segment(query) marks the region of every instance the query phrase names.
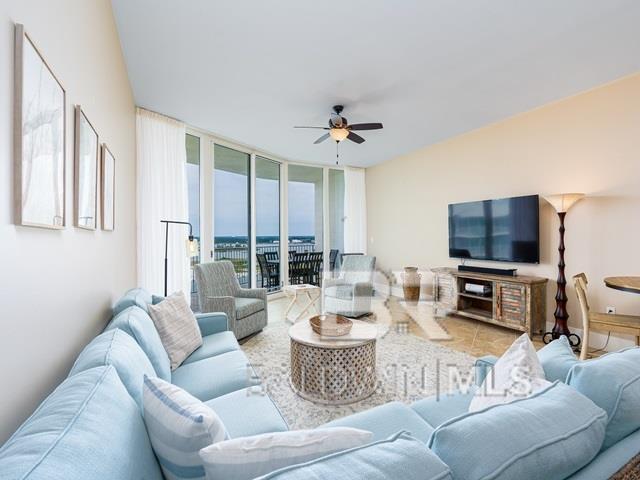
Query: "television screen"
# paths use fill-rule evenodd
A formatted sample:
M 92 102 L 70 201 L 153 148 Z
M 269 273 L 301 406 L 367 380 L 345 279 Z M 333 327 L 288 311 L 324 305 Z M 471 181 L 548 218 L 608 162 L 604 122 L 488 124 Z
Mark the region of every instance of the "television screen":
M 539 202 L 538 195 L 527 196 L 453 204 L 449 204 L 449 256 L 454 258 L 501 261 L 521 263 L 539 263 Z

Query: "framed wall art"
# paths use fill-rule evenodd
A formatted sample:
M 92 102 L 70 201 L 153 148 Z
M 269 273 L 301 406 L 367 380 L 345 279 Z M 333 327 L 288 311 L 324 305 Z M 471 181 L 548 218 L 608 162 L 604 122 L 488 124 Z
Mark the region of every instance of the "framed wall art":
M 78 104 L 75 108 L 75 130 L 74 195 L 75 225 L 80 228 L 95 230 L 97 226 L 97 200 L 99 152 L 98 134 Z
M 24 29 L 23 25 L 15 24 L 14 117 L 14 196 L 15 205 L 14 222 L 19 225 L 57 229 L 64 228 L 66 220 L 65 204 L 66 96 L 64 89 Z

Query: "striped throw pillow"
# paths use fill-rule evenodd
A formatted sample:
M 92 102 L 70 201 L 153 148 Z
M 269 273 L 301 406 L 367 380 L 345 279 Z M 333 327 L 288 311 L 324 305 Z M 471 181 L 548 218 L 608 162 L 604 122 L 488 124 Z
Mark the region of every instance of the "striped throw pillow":
M 150 440 L 163 472 L 166 480 L 183 479 L 205 479 L 205 471 L 198 453 L 200 449 L 229 438 L 226 430 L 220 418 L 212 409 L 185 391 L 176 386 L 158 378 L 144 377 L 143 396 L 144 418 Z
M 243 480 L 251 480 L 281 468 L 310 461 L 330 454 L 364 445 L 371 441 L 372 432 L 346 427 L 327 428 L 271 433 L 233 439 L 211 445 L 200 451 L 208 479 Z

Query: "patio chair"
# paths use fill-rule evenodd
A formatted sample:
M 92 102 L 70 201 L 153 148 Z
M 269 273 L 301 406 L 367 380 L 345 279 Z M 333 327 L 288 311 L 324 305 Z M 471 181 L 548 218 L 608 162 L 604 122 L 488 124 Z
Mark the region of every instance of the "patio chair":
M 195 276 L 198 288 L 200 308 L 203 313 L 214 312 L 223 312 L 227 315 L 229 327 L 234 333 L 237 339 L 241 339 L 262 330 L 267 324 L 267 290 L 263 288 L 257 289 L 241 288 L 232 263 L 226 260 L 200 264 L 195 267 Z
M 279 264 L 269 260 L 269 259 L 266 253 L 261 254 L 256 254 L 261 275 L 261 287 L 270 289 L 278 286 L 279 282 Z
M 321 284 L 323 265 L 323 252 L 310 252 L 308 258 L 306 274 L 306 282 L 313 285 L 320 286 Z
M 375 257 L 363 255 L 345 255 L 343 261 L 340 276 L 335 279 L 324 279 L 324 308 L 326 312 L 352 317 L 361 317 L 371 312 L 371 301 L 373 294 L 373 285 L 372 281 L 375 265 Z
M 335 271 L 336 267 L 336 264 L 338 256 L 339 250 L 337 249 L 331 249 L 330 252 L 329 264 L 331 272 Z

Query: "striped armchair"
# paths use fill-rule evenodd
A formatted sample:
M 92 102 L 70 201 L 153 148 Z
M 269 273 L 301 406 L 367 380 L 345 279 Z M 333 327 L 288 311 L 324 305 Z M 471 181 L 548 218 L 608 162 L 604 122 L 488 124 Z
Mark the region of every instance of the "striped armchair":
M 203 313 L 214 312 L 225 312 L 228 318 L 229 327 L 239 339 L 260 331 L 267 325 L 268 318 L 267 313 L 267 290 L 263 288 L 255 289 L 241 288 L 236 276 L 233 265 L 230 261 L 225 260 L 195 265 L 195 272 L 200 308 Z

